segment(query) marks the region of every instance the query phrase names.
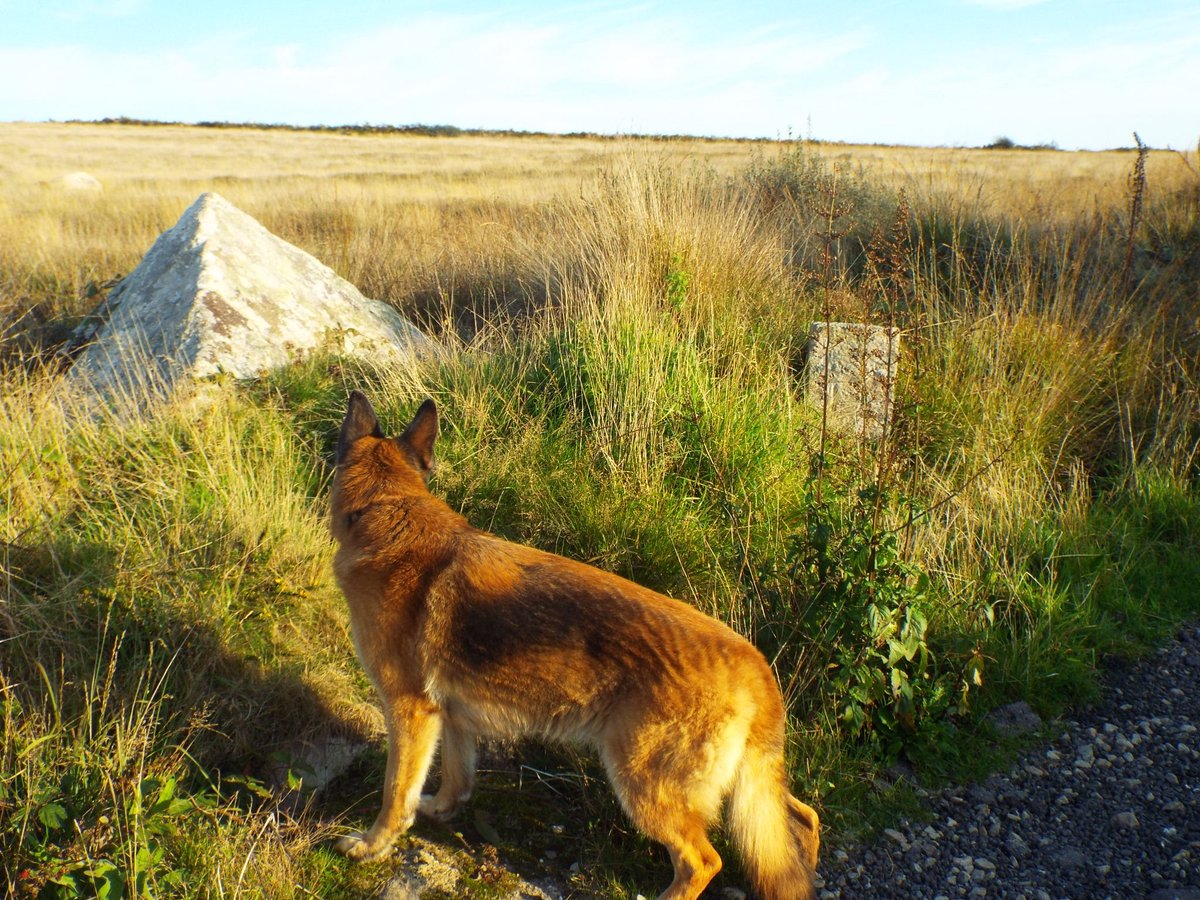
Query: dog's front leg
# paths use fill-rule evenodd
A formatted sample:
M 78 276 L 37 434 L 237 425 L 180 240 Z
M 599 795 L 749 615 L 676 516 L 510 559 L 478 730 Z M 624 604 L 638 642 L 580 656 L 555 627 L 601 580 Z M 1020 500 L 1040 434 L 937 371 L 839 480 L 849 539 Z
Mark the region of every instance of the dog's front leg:
M 362 861 L 379 859 L 389 851 L 396 837 L 406 831 L 413 822 L 422 787 L 437 744 L 441 720 L 437 706 L 425 698 L 417 696 L 402 696 L 384 704 L 389 744 L 381 811 L 369 831 L 349 835 L 339 840 L 335 849 L 352 859 Z

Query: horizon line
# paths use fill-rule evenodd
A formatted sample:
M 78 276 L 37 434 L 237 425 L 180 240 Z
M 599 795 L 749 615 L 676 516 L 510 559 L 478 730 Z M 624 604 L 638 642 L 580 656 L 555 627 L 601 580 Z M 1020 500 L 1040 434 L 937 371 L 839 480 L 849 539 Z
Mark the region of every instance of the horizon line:
M 555 132 L 542 130 L 485 128 L 444 124 L 415 123 L 398 125 L 381 123 L 309 124 L 224 120 L 207 120 L 191 121 L 148 119 L 125 116 L 107 116 L 97 119 L 79 119 L 9 120 L 3 124 L 119 125 L 143 127 L 174 127 L 247 129 L 373 135 L 398 134 L 448 138 L 462 136 L 551 137 L 607 140 L 638 139 L 657 141 L 682 141 L 832 145 L 831 146 L 931 149 L 1048 151 L 1064 153 L 1098 153 L 1138 151 L 1136 144 L 1098 149 L 1063 150 L 1054 142 L 1034 144 L 1019 144 L 1000 134 L 991 143 L 978 145 L 904 144 L 881 142 L 860 142 L 802 136 L 775 137 L 702 135 L 681 133 L 610 132 L 594 131 Z M 1173 152 L 1173 148 L 1162 148 L 1147 146 L 1148 150 Z

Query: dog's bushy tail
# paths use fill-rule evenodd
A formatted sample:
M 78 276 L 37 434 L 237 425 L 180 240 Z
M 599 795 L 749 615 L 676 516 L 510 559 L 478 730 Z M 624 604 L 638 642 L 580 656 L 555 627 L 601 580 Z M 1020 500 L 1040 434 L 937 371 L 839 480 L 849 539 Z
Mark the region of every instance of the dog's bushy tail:
M 759 897 L 763 900 L 810 900 L 815 897 L 814 874 L 819 838 L 819 822 L 816 812 L 792 796 L 786 786 L 783 757 L 779 751 L 760 750 L 750 745 L 743 756 L 730 796 L 728 815 L 730 830 Z

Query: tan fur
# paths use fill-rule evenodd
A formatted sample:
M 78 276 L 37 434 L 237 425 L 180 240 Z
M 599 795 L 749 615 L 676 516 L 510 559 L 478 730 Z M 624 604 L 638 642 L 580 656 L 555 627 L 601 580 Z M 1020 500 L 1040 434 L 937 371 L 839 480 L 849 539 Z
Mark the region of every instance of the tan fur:
M 787 792 L 784 765 L 784 707 L 771 670 L 759 652 L 731 629 L 687 605 L 587 565 L 504 540 L 474 528 L 425 488 L 437 430 L 437 411 L 428 400 L 401 437 L 385 439 L 366 397 L 353 393 L 339 439 L 337 472 L 332 493 L 332 532 L 339 544 L 334 570 L 347 599 L 357 654 L 378 691 L 388 728 L 389 746 L 381 812 L 370 830 L 341 839 L 337 849 L 355 859 L 379 859 L 419 812 L 439 820 L 450 818 L 471 792 L 477 737 L 533 735 L 588 744 L 596 748 L 622 805 L 640 830 L 669 849 L 675 877 L 660 899 L 695 900 L 723 865 L 706 834 L 729 796 L 729 824 L 763 900 L 810 898 L 818 847 L 818 814 Z M 442 779 L 436 795 L 419 794 L 440 736 Z

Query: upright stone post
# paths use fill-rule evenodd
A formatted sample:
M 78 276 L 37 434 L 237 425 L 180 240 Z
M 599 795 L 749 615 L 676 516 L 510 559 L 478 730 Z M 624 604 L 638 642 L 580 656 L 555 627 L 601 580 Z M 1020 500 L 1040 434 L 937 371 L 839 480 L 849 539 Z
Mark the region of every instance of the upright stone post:
M 825 412 L 827 426 L 834 430 L 851 433 L 870 440 L 880 440 L 885 436 L 893 418 L 894 386 L 899 350 L 899 331 L 894 328 L 866 324 L 835 322 L 818 322 L 811 325 L 806 346 L 804 377 L 804 395 L 807 401 Z

